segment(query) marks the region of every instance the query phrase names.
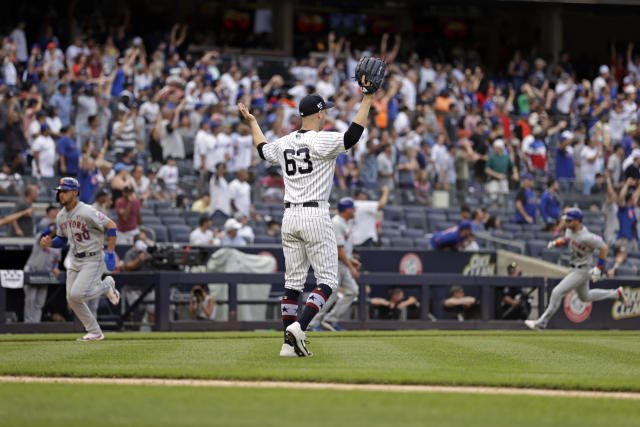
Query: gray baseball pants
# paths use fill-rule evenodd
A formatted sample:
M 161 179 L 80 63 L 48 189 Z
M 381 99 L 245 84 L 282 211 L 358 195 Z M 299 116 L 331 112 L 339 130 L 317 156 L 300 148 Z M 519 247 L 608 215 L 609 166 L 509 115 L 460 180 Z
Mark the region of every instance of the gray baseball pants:
M 357 283 L 353 278 L 348 268 L 340 261 L 338 268 L 338 286 L 342 288 L 344 292 L 342 298 L 338 298 L 338 292 L 333 292 L 328 301 L 313 319 L 310 324 L 308 329 L 312 329 L 318 326 L 323 320 L 333 324 L 338 323 L 341 318 L 350 308 L 353 302 L 357 300 L 359 292 L 359 288 Z
M 561 305 L 563 299 L 571 290 L 575 289 L 580 300 L 584 302 L 593 301 L 598 301 L 608 299 L 617 299 L 617 291 L 614 289 L 589 289 L 590 272 L 588 268 L 573 268 L 569 273 L 553 290 L 550 297 L 548 306 L 542 316 L 538 319 L 537 324 L 545 328 L 553 315 L 554 315 Z
M 67 271 L 66 289 L 67 293 L 67 300 L 73 311 L 83 324 L 87 332 L 95 334 L 101 334 L 101 329 L 91 308 L 96 307 L 92 301 L 102 295 L 110 286 L 100 279 L 105 269 L 102 252 L 96 256 L 81 259 L 73 258 L 71 266 Z

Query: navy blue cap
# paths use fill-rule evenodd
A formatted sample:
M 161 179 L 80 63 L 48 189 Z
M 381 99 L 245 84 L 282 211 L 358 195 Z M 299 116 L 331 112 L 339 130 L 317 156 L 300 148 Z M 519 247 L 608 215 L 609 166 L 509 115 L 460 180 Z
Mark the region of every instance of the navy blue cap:
M 333 107 L 335 105 L 331 102 L 326 102 L 320 95 L 316 94 L 311 94 L 306 96 L 300 101 L 299 108 L 300 115 L 303 117 L 311 115 L 316 113 L 322 110 L 325 110 Z
M 533 180 L 533 176 L 529 173 L 524 173 L 526 174 L 523 174 L 521 178 L 523 179 L 521 180 L 528 179 Z
M 471 228 L 471 221 L 467 220 L 462 220 L 458 225 L 458 229 L 461 230 L 470 230 Z
M 352 198 L 351 198 L 346 197 L 339 200 L 337 206 L 339 212 L 341 212 L 351 208 L 355 208 L 354 202 Z
M 571 208 L 573 209 L 568 210 L 566 214 L 564 215 L 564 219 L 568 221 L 569 220 L 574 220 L 578 219 L 578 220 L 582 221 L 583 215 L 580 209 L 576 208 Z

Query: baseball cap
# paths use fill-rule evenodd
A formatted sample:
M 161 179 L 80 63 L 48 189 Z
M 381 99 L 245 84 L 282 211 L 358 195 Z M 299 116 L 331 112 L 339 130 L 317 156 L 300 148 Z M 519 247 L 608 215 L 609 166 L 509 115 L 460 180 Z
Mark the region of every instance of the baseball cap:
M 528 179 L 533 180 L 533 176 L 529 173 L 524 173 L 526 174 L 523 174 L 521 178 L 522 178 L 522 180 Z
M 565 220 L 576 220 L 574 219 L 582 220 L 583 216 L 583 215 L 580 209 L 576 208 L 571 208 L 573 209 L 568 210 L 564 217 Z
M 339 200 L 337 206 L 339 212 L 342 212 L 348 209 L 353 208 L 355 207 L 353 199 L 348 197 L 346 197 Z
M 560 135 L 560 141 L 564 141 L 568 139 L 572 139 L 574 136 L 573 132 L 572 132 L 568 130 L 564 130 Z
M 128 166 L 121 162 L 117 162 L 113 168 L 116 173 L 117 173 L 123 170 L 128 170 L 129 168 Z
M 224 229 L 226 232 L 234 230 L 238 230 L 243 227 L 242 226 L 236 219 L 232 218 L 229 218 L 224 224 Z
M 333 107 L 335 105 L 331 102 L 326 102 L 320 95 L 316 94 L 311 94 L 304 97 L 300 102 L 299 108 L 300 116 L 308 116 L 316 113 L 322 110 L 325 110 Z
M 458 225 L 458 229 L 461 230 L 470 230 L 471 228 L 471 221 L 467 220 L 462 220 Z
M 496 139 L 493 143 L 493 148 L 495 149 L 500 148 L 504 149 L 505 147 L 505 145 L 502 139 Z
M 599 74 L 604 74 L 609 72 L 610 70 L 608 66 L 606 65 L 601 65 L 599 68 Z
M 56 44 L 55 42 L 49 42 L 46 47 L 46 49 L 55 49 L 57 45 Z

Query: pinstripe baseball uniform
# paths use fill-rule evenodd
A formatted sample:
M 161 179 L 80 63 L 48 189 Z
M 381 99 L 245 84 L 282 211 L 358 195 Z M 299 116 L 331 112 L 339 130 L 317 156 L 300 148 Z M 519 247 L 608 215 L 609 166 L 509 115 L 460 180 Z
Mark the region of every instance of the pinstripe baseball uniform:
M 540 318 L 536 323 L 545 328 L 550 319 L 559 308 L 565 295 L 575 289 L 581 301 L 598 301 L 606 299 L 618 299 L 616 289 L 607 290 L 603 289 L 589 289 L 590 270 L 593 266 L 593 252 L 602 248 L 604 244 L 603 239 L 599 236 L 590 232 L 583 224 L 578 232 L 574 232 L 567 228 L 564 240 L 568 246 L 570 251 L 570 264 L 572 268 L 569 273 L 552 291 L 548 307 Z
M 95 318 L 88 307 L 86 302 L 102 295 L 110 286 L 101 278 L 106 269 L 103 252 L 105 236 L 104 226 L 109 222 L 109 218 L 91 206 L 79 201 L 69 213 L 64 206 L 59 212 L 56 219 L 58 236 L 67 238 L 70 247 L 69 251 L 73 255 L 70 266 L 67 270 L 66 292 L 68 302 L 89 333 L 101 334 L 101 330 Z
M 278 164 L 282 167 L 285 186 L 285 210 L 282 226 L 282 239 L 286 265 L 285 288 L 302 291 L 310 265 L 313 267 L 317 283 L 325 284 L 335 291 L 338 281 L 337 275 L 338 267 L 337 245 L 334 230 L 329 214 L 329 205 L 328 200 L 332 187 L 336 156 L 346 152 L 344 141 L 344 133 L 306 130 L 301 130 L 285 136 L 273 142 L 262 145 L 261 153 L 264 159 L 273 164 Z M 318 207 L 304 207 L 303 203 L 315 202 Z

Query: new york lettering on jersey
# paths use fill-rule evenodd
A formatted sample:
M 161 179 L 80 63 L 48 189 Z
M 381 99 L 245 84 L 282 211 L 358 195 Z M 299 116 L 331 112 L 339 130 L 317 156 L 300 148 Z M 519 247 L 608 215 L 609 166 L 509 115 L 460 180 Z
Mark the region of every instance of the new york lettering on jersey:
M 344 144 L 344 133 L 308 130 L 292 133 L 264 146 L 263 151 L 264 158 L 272 164 L 280 164 L 285 182 L 285 202 L 300 203 L 311 201 L 328 201 L 332 186 L 336 157 L 340 154 L 346 152 Z
M 109 222 L 109 218 L 92 207 L 79 201 L 78 204 L 71 212 L 67 212 L 65 207 L 58 214 L 57 222 L 58 224 L 58 235 L 67 238 L 69 243 L 72 247 L 74 253 L 85 252 L 96 252 L 102 250 L 104 243 L 104 226 Z

